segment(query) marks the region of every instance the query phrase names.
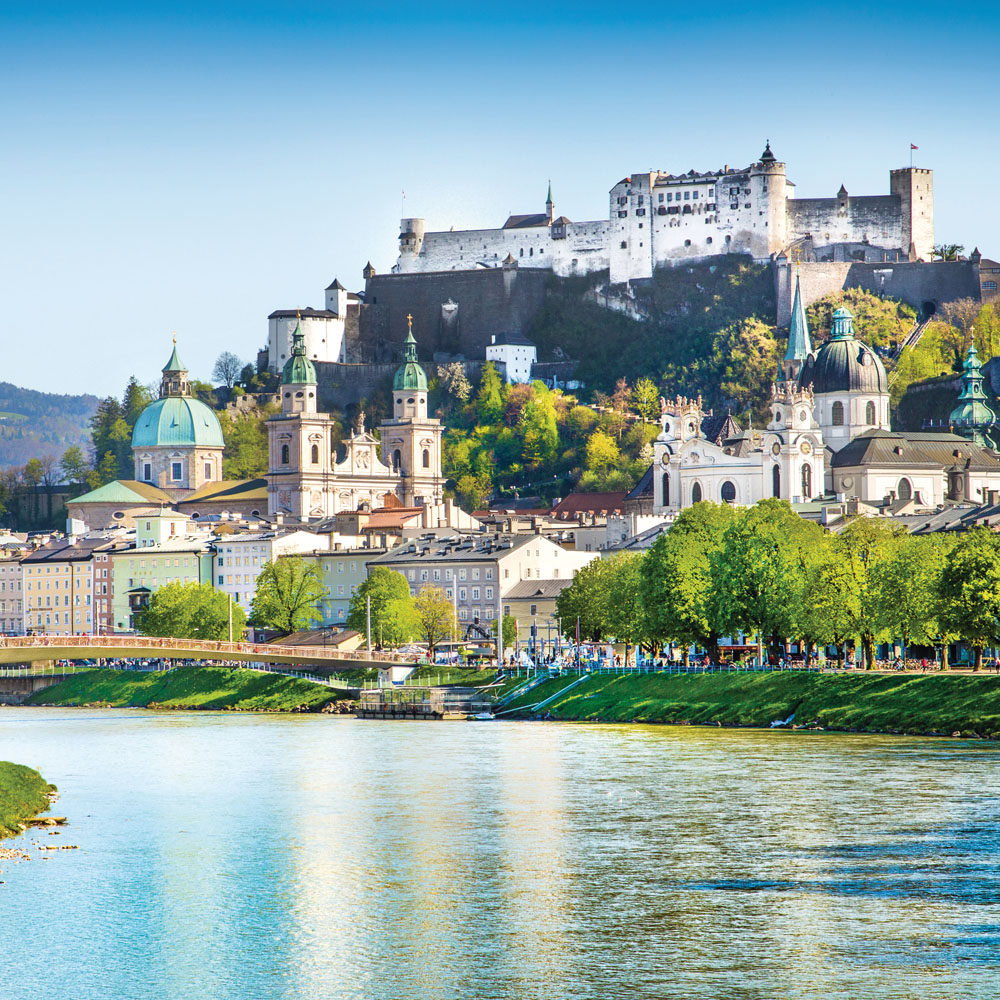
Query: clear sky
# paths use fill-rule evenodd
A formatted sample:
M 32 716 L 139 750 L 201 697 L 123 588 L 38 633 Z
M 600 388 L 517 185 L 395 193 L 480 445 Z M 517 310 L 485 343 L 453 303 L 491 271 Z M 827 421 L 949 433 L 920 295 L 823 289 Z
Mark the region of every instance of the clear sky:
M 768 137 L 801 196 L 832 196 L 842 182 L 852 194 L 887 193 L 889 168 L 907 165 L 910 141 L 920 146 L 913 163 L 935 169 L 936 238 L 1000 257 L 1000 138 L 996 113 L 1000 36 L 995 3 L 601 3 L 229 3 L 216 2 L 51 4 L 43 2 L 0 3 L 0 297 L 0 380 L 49 391 L 119 394 L 130 373 L 153 382 L 170 353 L 171 330 L 194 377 L 207 378 L 218 352 L 229 349 L 250 360 L 266 340 L 266 316 L 272 309 L 322 304 L 322 291 L 335 275 L 351 290 L 359 289 L 366 259 L 382 272 L 394 263 L 401 204 L 433 228 L 498 226 L 509 211 L 541 211 L 550 177 L 557 211 L 579 221 L 605 217 L 609 187 L 635 169 L 712 169 L 754 161 Z

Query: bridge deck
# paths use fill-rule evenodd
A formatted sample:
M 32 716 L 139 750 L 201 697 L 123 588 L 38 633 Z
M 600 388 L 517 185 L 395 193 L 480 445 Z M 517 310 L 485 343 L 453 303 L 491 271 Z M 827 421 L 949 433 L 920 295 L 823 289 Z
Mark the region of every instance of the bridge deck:
M 266 643 L 236 643 L 136 636 L 34 636 L 30 637 L 0 637 L 0 664 L 42 660 L 71 660 L 113 658 L 187 659 L 213 661 L 262 662 L 290 665 L 299 664 L 330 669 L 365 669 L 393 664 L 414 663 L 413 658 L 390 653 L 360 651 L 348 652 L 316 646 L 289 647 Z

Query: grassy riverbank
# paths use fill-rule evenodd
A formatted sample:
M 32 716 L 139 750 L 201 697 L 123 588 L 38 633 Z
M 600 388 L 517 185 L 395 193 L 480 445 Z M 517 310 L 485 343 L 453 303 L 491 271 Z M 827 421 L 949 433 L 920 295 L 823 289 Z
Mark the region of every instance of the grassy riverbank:
M 749 674 L 731 673 L 691 675 L 655 674 L 633 676 L 594 675 L 539 710 L 562 720 L 707 724 L 759 727 L 795 714 L 794 724 L 828 729 L 885 732 L 967 734 L 1000 738 L 1000 679 L 995 676 L 815 674 L 786 672 Z M 538 686 L 508 707 L 520 707 L 526 711 L 566 687 L 572 678 L 560 677 Z
M 56 788 L 46 782 L 38 772 L 26 766 L 0 760 L 0 838 L 19 833 L 24 823 L 49 807 L 50 803 L 48 796 Z
M 136 672 L 97 669 L 81 672 L 52 687 L 36 692 L 24 704 L 65 706 L 84 705 L 103 705 L 111 707 L 147 707 L 154 708 L 283 712 L 294 711 L 319 711 L 329 704 L 347 699 L 344 693 L 310 681 L 278 674 L 220 667 L 186 667 L 168 671 Z

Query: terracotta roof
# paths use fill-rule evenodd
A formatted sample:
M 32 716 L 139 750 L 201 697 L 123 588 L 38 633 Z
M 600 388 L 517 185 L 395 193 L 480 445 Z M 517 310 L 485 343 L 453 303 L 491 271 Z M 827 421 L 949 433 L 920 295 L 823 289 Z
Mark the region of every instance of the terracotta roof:
M 578 513 L 588 513 L 604 515 L 623 512 L 627 492 L 601 492 L 599 493 L 573 493 L 562 500 L 552 508 L 551 516 L 561 519 L 574 519 Z

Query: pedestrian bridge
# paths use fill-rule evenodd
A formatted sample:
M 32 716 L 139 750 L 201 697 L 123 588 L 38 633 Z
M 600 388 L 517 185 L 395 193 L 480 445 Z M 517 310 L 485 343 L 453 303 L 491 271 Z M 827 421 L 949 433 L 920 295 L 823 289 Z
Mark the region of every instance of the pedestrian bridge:
M 44 636 L 0 637 L 0 665 L 41 661 L 131 658 L 173 659 L 310 666 L 310 672 L 319 674 L 343 670 L 359 670 L 397 664 L 413 664 L 417 658 L 394 653 L 360 650 L 349 652 L 318 646 L 287 646 L 271 643 L 230 642 L 123 635 Z

